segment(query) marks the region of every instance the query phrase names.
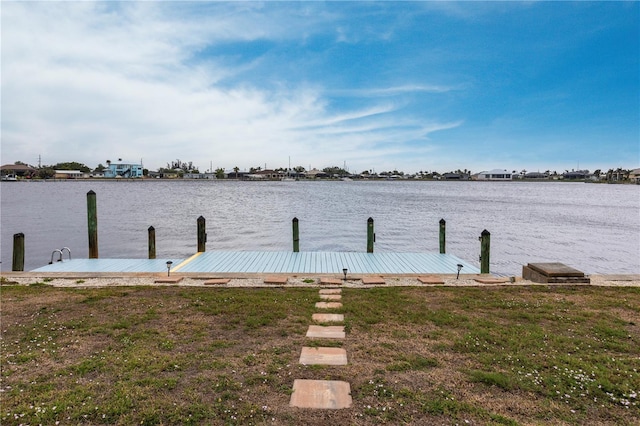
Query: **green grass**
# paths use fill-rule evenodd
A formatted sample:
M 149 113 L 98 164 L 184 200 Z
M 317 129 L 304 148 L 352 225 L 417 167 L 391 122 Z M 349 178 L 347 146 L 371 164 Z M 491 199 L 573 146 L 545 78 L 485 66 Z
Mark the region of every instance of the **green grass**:
M 57 289 L 41 283 L 37 286 L 6 286 L 2 288 L 2 334 L 0 357 L 2 381 L 0 424 L 8 424 L 324 424 L 544 424 L 639 424 L 640 360 L 640 289 L 575 287 L 461 288 L 405 288 L 343 289 L 346 340 L 311 340 L 305 337 L 319 289 L 245 289 L 160 287 L 152 288 Z M 294 409 L 288 406 L 293 380 L 298 378 L 349 381 L 354 402 L 352 408 L 331 412 Z M 302 346 L 339 346 L 348 351 L 348 366 L 304 366 L 297 363 Z

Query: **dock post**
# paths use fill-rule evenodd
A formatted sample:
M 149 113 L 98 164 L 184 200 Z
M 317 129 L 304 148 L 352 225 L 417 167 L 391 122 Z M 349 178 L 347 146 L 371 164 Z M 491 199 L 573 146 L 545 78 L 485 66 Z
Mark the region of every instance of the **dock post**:
M 205 217 L 201 216 L 197 219 L 197 247 L 198 245 L 197 252 L 206 252 L 206 243 L 207 237 L 205 223 Z
M 480 264 L 481 262 L 481 273 L 486 274 L 490 273 L 490 232 L 485 229 L 482 232 L 480 237 L 481 245 Z
M 18 233 L 13 235 L 13 254 L 12 271 L 24 271 L 24 260 L 25 250 L 24 241 L 25 237 L 23 233 Z
M 148 258 L 151 259 L 156 259 L 156 240 L 155 229 L 152 225 L 148 229 Z
M 98 259 L 98 243 L 97 220 L 97 210 L 96 193 L 91 189 L 87 194 L 87 204 L 88 226 L 89 257 L 91 259 Z
M 374 251 L 375 234 L 374 231 L 374 219 L 370 217 L 369 217 L 367 221 L 367 253 L 373 253 Z
M 299 221 L 297 217 L 294 217 L 292 221 L 293 233 L 293 252 L 299 252 Z
M 445 254 L 446 252 L 446 221 L 442 218 L 439 222 L 439 244 L 440 254 Z

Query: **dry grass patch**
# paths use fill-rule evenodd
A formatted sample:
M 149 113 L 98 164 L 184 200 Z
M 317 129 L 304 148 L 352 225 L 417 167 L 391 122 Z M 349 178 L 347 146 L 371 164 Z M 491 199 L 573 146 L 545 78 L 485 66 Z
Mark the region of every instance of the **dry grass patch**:
M 348 366 L 305 366 L 297 364 L 302 346 L 314 346 L 314 340 L 305 338 L 317 298 L 317 289 L 284 289 L 152 287 L 127 287 L 92 289 L 64 289 L 41 286 L 2 286 L 1 424 L 292 424 L 500 424 L 636 424 L 640 422 L 637 393 L 640 389 L 638 314 L 640 290 L 632 288 L 407 288 L 343 289 L 346 340 L 330 344 L 347 349 Z M 288 406 L 294 379 L 345 380 L 351 384 L 354 407 L 336 411 L 295 409 Z

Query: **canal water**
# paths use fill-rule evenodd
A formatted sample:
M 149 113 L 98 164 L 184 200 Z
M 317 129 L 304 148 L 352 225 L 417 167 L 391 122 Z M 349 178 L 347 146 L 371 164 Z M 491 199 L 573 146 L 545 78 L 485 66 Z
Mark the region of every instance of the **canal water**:
M 439 252 L 438 221 L 445 218 L 447 230 L 447 251 L 479 267 L 480 235 L 484 228 L 491 233 L 491 271 L 498 274 L 521 275 L 522 265 L 532 262 L 562 262 L 588 273 L 640 273 L 640 186 L 551 182 L 472 182 L 342 181 L 261 182 L 162 180 L 127 181 L 82 181 L 56 182 L 3 182 L 0 187 L 1 270 L 11 270 L 13 234 L 25 233 L 25 271 L 48 264 L 53 250 L 68 246 L 75 258 L 88 258 L 86 195 L 91 189 L 97 193 L 99 253 L 100 258 L 147 258 L 147 228 L 156 228 L 157 258 L 188 257 L 197 251 L 197 217 L 205 217 L 208 237 L 207 250 L 249 251 L 292 251 L 292 218 L 300 219 L 300 251 L 366 251 L 367 218 L 375 219 L 375 250 L 382 252 Z

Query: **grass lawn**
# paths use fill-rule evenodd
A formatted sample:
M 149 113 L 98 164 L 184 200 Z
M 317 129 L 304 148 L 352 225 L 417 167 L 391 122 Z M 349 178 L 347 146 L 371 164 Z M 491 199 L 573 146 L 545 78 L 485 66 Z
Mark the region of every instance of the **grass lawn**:
M 26 424 L 217 424 L 366 425 L 383 424 L 640 424 L 640 288 L 549 287 L 455 288 L 434 287 L 343 289 L 344 314 L 347 336 L 344 341 L 317 342 L 304 337 L 319 298 L 317 289 L 286 289 L 171 287 L 118 287 L 91 289 L 62 289 L 38 283 L 28 286 L 2 286 L 0 421 L 1 425 Z M 294 379 L 345 380 L 351 384 L 353 408 L 329 411 L 291 408 L 288 404 Z M 348 366 L 306 366 L 298 364 L 301 347 L 306 346 L 341 346 L 347 350 Z

